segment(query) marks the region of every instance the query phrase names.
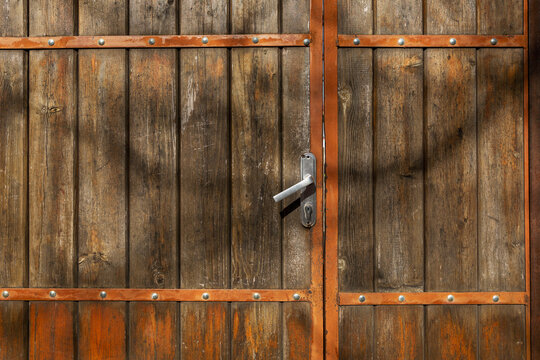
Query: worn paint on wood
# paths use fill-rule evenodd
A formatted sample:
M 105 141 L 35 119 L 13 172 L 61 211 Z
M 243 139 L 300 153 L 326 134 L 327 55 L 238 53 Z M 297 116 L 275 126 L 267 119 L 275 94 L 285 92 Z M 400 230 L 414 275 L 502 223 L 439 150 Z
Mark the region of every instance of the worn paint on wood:
M 76 330 L 75 326 L 76 312 L 76 303 L 72 302 L 31 302 L 29 312 L 29 326 L 30 330 L 29 347 L 29 359 L 36 360 L 72 359 L 75 355 L 76 341 Z
M 503 306 L 491 305 L 484 305 L 478 307 L 479 315 L 479 360 L 495 359 L 522 360 L 526 359 L 526 338 L 524 325 L 525 311 L 525 307 L 518 305 L 507 305 Z
M 409 360 L 420 359 L 424 358 L 424 310 L 423 306 L 381 306 L 375 308 L 375 359 L 407 359 Z
M 355 306 L 340 307 L 339 318 L 339 359 L 345 360 L 362 359 L 372 359 L 376 351 L 374 341 L 374 307 L 370 306 L 363 307 Z

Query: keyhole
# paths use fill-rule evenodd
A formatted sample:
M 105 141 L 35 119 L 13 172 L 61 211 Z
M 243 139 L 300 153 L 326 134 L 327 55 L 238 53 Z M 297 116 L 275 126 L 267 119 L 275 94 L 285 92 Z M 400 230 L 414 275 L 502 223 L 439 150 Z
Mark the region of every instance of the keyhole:
M 311 223 L 312 213 L 312 208 L 311 204 L 306 204 L 304 207 L 304 213 L 306 221 L 309 225 Z

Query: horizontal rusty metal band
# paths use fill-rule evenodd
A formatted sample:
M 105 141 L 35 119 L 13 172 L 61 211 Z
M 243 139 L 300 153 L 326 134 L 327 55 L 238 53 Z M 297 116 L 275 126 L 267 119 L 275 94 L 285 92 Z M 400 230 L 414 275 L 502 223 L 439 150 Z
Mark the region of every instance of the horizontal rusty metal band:
M 96 288 L 1 288 L 0 301 L 155 301 L 170 302 L 174 301 L 195 302 L 201 301 L 216 302 L 311 302 L 311 290 L 255 289 L 140 289 Z
M 244 34 L 242 35 L 182 35 L 106 36 L 62 36 L 40 37 L 0 37 L 0 49 L 83 49 L 90 48 L 94 49 L 103 48 L 172 48 L 237 47 L 289 47 L 308 46 L 312 40 L 310 34 Z
M 401 293 L 349 293 L 341 292 L 339 295 L 339 305 L 438 305 L 491 304 L 503 305 L 510 304 L 518 304 L 527 305 L 529 299 L 526 292 L 445 292 Z
M 527 36 L 523 35 L 357 35 L 338 35 L 338 41 L 337 43 L 339 47 L 418 47 L 426 48 L 435 47 L 472 47 L 476 48 L 483 47 L 527 47 Z

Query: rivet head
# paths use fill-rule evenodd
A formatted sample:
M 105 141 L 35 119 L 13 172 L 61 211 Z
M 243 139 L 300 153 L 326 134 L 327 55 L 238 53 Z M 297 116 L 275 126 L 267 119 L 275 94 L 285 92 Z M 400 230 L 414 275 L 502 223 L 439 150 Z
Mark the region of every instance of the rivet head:
M 50 46 L 54 46 L 55 42 L 53 39 L 49 39 L 48 41 L 48 45 Z
M 105 40 L 101 38 L 98 40 L 98 44 L 101 46 L 103 46 L 105 44 Z
M 490 42 L 492 45 L 496 45 L 498 42 L 499 41 L 495 38 L 492 38 L 490 41 Z
M 155 39 L 154 38 L 150 38 L 149 40 L 149 44 L 152 45 L 156 44 L 155 43 Z
M 360 43 L 360 39 L 356 38 L 353 40 L 354 45 L 359 45 Z
M 202 42 L 203 44 L 207 44 L 209 41 L 208 36 L 207 38 L 206 36 L 202 38 Z
M 9 292 L 7 291 L 3 291 L 2 294 L 3 297 L 5 298 L 9 297 Z
M 303 42 L 305 46 L 309 46 L 310 44 L 310 40 L 306 38 Z
M 453 302 L 454 300 L 454 296 L 450 294 L 447 298 L 448 302 Z
M 299 294 L 295 293 L 293 296 L 293 299 L 297 301 L 300 300 L 301 296 Z
M 254 293 L 253 295 L 253 299 L 258 300 L 262 297 L 261 296 L 259 293 Z
M 363 301 L 364 303 L 366 299 L 364 295 L 360 295 L 359 298 L 359 302 L 363 303 Z
M 451 45 L 455 45 L 457 42 L 458 41 L 454 38 L 451 38 L 449 42 L 450 42 Z
M 253 43 L 257 44 L 259 41 L 258 37 L 253 37 L 252 40 Z
M 405 44 L 405 40 L 403 38 L 399 38 L 398 43 L 400 45 L 404 45 Z
M 107 294 L 105 291 L 101 291 L 100 293 L 100 297 L 102 298 L 106 298 Z
M 401 302 L 404 302 L 405 301 L 405 297 L 403 295 L 399 295 L 398 299 L 400 303 Z
M 210 296 L 208 292 L 207 294 L 206 292 L 202 294 L 202 299 L 207 300 L 208 300 Z
M 50 297 L 54 298 L 55 296 L 56 298 L 56 294 L 57 295 L 55 291 L 50 291 L 49 293 Z
M 151 297 L 153 300 L 157 300 L 158 298 L 158 294 L 157 293 L 153 293 L 151 296 Z
M 499 297 L 498 295 L 494 295 L 492 299 L 494 303 L 495 302 L 498 302 L 500 298 Z

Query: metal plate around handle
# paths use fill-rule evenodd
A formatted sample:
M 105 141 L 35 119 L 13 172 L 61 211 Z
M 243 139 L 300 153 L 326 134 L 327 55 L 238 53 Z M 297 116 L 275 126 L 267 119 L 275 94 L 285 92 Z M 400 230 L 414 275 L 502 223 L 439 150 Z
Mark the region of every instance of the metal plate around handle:
M 311 153 L 304 153 L 300 159 L 300 165 L 301 179 L 305 178 L 306 175 L 311 175 L 313 178 L 313 183 L 307 186 L 301 194 L 300 213 L 302 225 L 307 228 L 310 228 L 314 226 L 316 222 L 316 217 L 317 211 L 316 206 L 317 202 L 316 195 L 316 157 Z

